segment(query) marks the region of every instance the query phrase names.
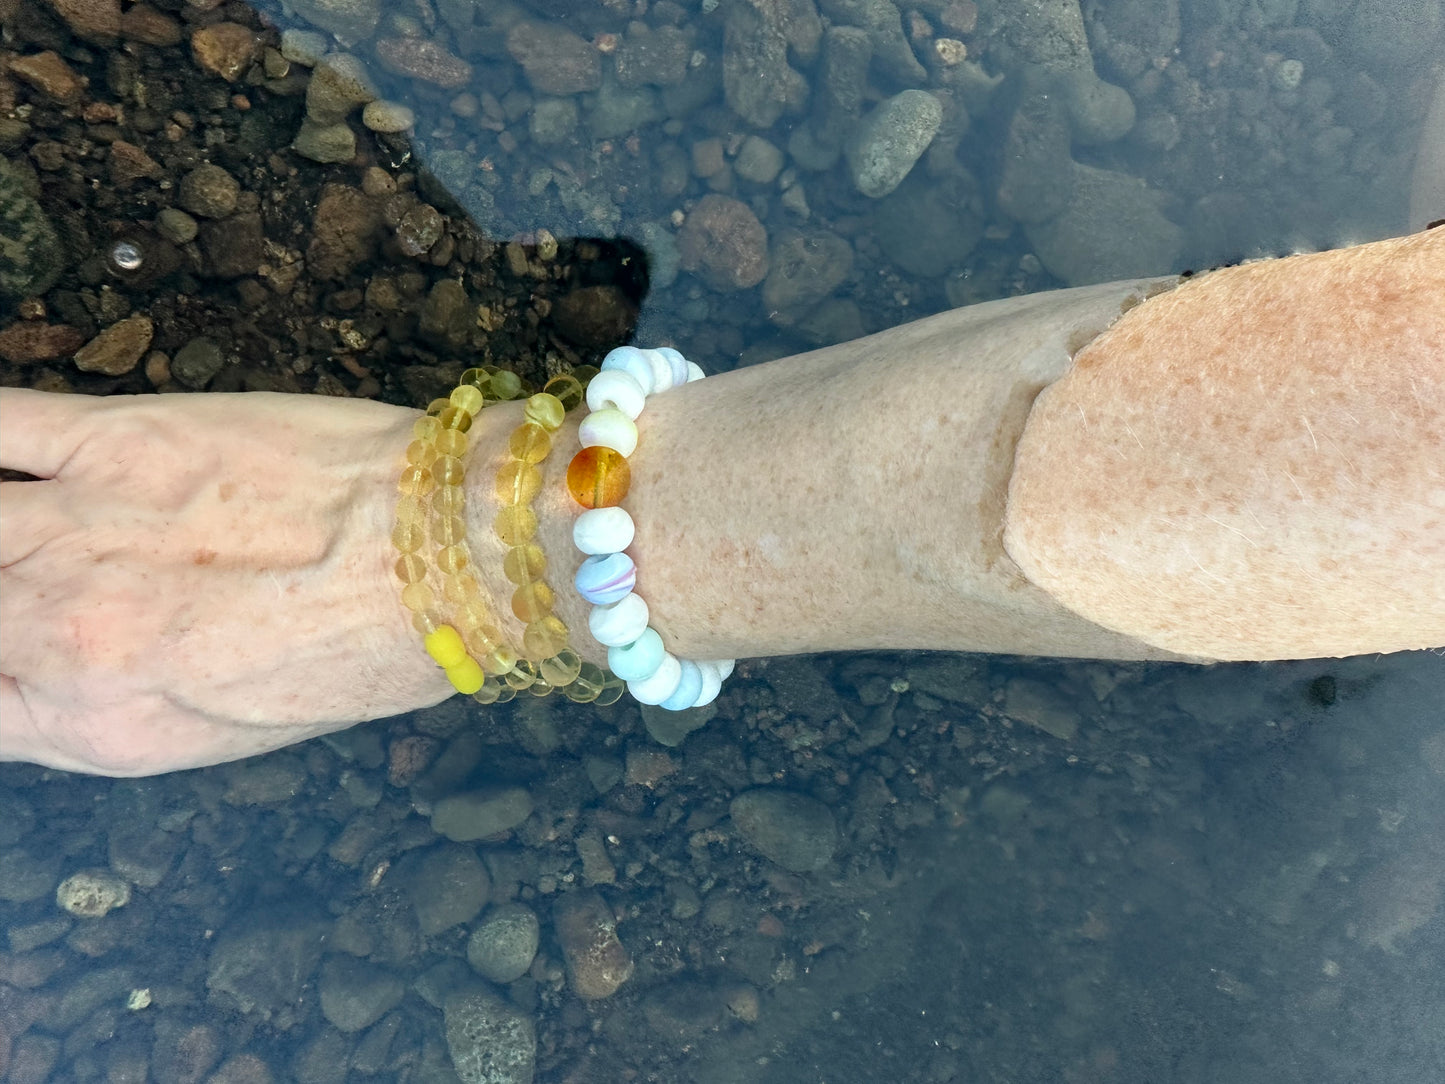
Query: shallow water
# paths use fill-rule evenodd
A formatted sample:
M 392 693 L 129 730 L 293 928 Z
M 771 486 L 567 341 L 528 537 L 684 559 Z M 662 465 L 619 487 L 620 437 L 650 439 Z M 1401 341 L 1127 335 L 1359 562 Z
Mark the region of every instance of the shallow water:
M 899 653 L 745 663 L 699 728 L 674 740 L 636 709 L 529 700 L 487 713 L 459 701 L 232 766 L 123 783 L 0 765 L 0 1076 L 30 1080 L 497 1080 L 526 1079 L 529 1052 L 537 1081 L 1428 1081 L 1445 1061 L 1445 656 L 1422 654 L 1209 669 Z M 83 339 L 135 313 L 158 325 L 148 355 L 81 372 L 65 350 L 3 365 L 6 383 L 90 392 L 273 389 L 424 402 L 477 356 L 516 364 L 531 378 L 593 360 L 622 337 L 671 342 L 713 372 L 830 343 L 975 300 L 1389 236 L 1404 229 L 1410 171 L 1445 26 L 1438 2 L 1033 2 L 597 3 L 347 0 L 129 5 L 120 40 L 61 3 L 0 0 L 7 49 L 31 64 L 0 78 L 7 216 L 32 228 L 21 254 L 5 250 L 2 337 L 23 293 L 43 296 L 43 320 Z M 564 966 L 559 917 L 580 900 L 611 917 L 633 972 L 611 997 L 584 1001 Z M 510 901 L 539 917 L 540 949 L 518 979 L 485 980 L 467 960 L 473 933 Z M 820 802 L 836 837 L 775 812 L 744 832 L 729 803 L 751 788 L 780 788 Z M 482 841 L 447 842 L 445 811 L 471 793 L 502 794 L 523 816 Z M 413 110 L 411 131 L 387 136 L 363 124 L 360 98 L 376 94 Z M 68 914 L 82 872 L 126 902 L 98 918 Z M 886 139 L 932 118 L 936 101 L 937 131 L 911 170 Z M 334 75 L 364 64 L 372 89 L 316 88 L 315 48 Z M 793 873 L 762 855 L 782 837 L 804 847 Z

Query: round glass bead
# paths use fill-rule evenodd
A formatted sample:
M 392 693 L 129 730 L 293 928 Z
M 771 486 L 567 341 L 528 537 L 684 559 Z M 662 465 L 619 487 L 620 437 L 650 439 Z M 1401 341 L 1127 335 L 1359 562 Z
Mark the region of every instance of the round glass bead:
M 583 661 L 574 652 L 564 646 L 553 655 L 543 660 L 539 666 L 542 677 L 555 687 L 564 688 L 578 678 Z
M 484 395 L 477 387 L 464 383 L 457 386 L 450 395 L 450 401 L 452 405 L 473 415 L 479 413 L 484 403 Z
M 540 490 L 542 481 L 540 471 L 530 463 L 511 461 L 498 468 L 495 479 L 496 487 L 496 494 L 500 500 L 516 505 L 529 504 Z
M 547 380 L 542 392 L 552 395 L 560 401 L 566 412 L 574 409 L 582 402 L 585 394 L 583 384 L 579 377 L 574 374 L 562 374 Z
M 482 595 L 480 584 L 475 575 L 468 571 L 461 571 L 454 575 L 446 575 L 443 580 L 442 592 L 447 601 L 457 604 L 465 603 L 479 599 Z
M 448 516 L 462 516 L 465 508 L 465 491 L 459 486 L 445 486 L 440 488 L 433 494 L 431 502 L 432 508 L 435 513 Z
M 431 473 L 438 483 L 444 486 L 459 486 L 463 483 L 465 476 L 465 470 L 461 461 L 455 457 L 439 455 L 430 467 Z
M 470 557 L 466 546 L 462 544 L 441 547 L 437 552 L 436 561 L 438 567 L 444 575 L 449 575 L 467 568 L 470 563 Z
M 515 546 L 528 542 L 534 537 L 537 527 L 537 517 L 530 507 L 523 505 L 514 505 L 500 509 L 494 518 L 493 525 L 495 534 L 504 545 Z
M 420 497 L 415 495 L 407 495 L 398 497 L 395 512 L 397 523 L 415 523 L 420 524 L 424 521 L 427 510 L 426 502 Z
M 484 670 L 488 673 L 502 675 L 510 673 L 517 665 L 519 661 L 518 656 L 509 648 L 501 644 L 481 659 Z
M 567 487 L 575 501 L 586 508 L 606 507 L 619 504 L 626 496 L 630 483 L 630 470 L 626 458 L 611 448 L 597 446 L 583 449 L 574 456 L 567 469 Z
M 398 482 L 398 491 L 404 495 L 424 495 L 432 492 L 436 483 L 428 469 L 421 467 L 409 467 L 402 472 Z
M 555 432 L 562 424 L 565 418 L 566 409 L 558 397 L 545 391 L 532 395 L 528 400 L 523 414 L 528 422 L 539 426 L 549 432 Z
M 465 432 L 454 429 L 442 429 L 438 433 L 433 442 L 438 454 L 460 459 L 465 455 L 469 442 L 468 436 Z
M 535 622 L 551 614 L 555 596 L 549 585 L 541 581 L 537 581 L 520 586 L 512 595 L 512 611 L 517 618 L 525 623 Z M 554 649 L 546 654 L 556 653 Z
M 530 658 L 545 660 L 552 658 L 567 647 L 568 639 L 568 630 L 565 624 L 554 615 L 548 614 L 537 620 L 528 623 L 524 631 L 523 642 L 524 653 Z M 548 678 L 550 684 L 566 684 Z
M 469 429 L 473 419 L 473 413 L 454 406 L 449 403 L 437 416 L 442 429 L 454 429 L 465 432 Z
M 501 641 L 482 635 L 489 626 L 491 616 L 486 606 L 477 598 L 461 601 L 454 612 L 455 620 L 467 642 L 468 649 L 474 654 L 484 655 L 495 647 Z M 473 635 L 479 637 L 475 645 L 471 639 Z
M 432 539 L 437 545 L 447 546 L 457 544 L 465 540 L 466 534 L 466 527 L 465 522 L 461 517 L 442 514 L 438 514 L 433 517 L 432 524 Z
M 396 549 L 404 554 L 412 554 L 419 550 L 426 541 L 426 532 L 420 524 L 413 522 L 396 522 L 392 534 L 392 542 Z
M 414 422 L 412 429 L 414 438 L 425 441 L 433 441 L 441 428 L 435 416 L 426 414 Z
M 602 706 L 606 706 L 616 703 L 626 690 L 625 683 L 614 675 L 607 674 L 597 695 L 592 702 Z
M 430 587 L 423 581 L 408 583 L 402 590 L 402 602 L 407 609 L 416 613 L 427 609 L 433 604 L 434 596 Z
M 409 464 L 420 467 L 427 467 L 437 458 L 437 450 L 434 444 L 428 440 L 417 439 L 412 441 L 406 449 L 406 459 Z
M 500 629 L 484 621 L 464 630 L 464 641 L 469 650 L 474 656 L 485 660 L 500 650 L 505 650 L 503 634 Z
M 551 437 L 548 431 L 539 424 L 529 422 L 515 429 L 509 439 L 509 449 L 514 459 L 529 464 L 536 464 L 545 460 L 551 449 Z
M 491 373 L 484 369 L 474 367 L 466 370 L 461 374 L 459 383 L 473 387 L 484 393 L 487 391 L 491 378 Z
M 424 580 L 426 575 L 426 561 L 415 553 L 404 553 L 396 562 L 394 566 L 395 573 L 400 581 L 405 584 L 413 584 Z
M 515 690 L 525 690 L 541 679 L 534 664 L 525 659 L 517 659 L 513 667 L 504 675 L 504 681 Z
M 533 542 L 509 548 L 503 560 L 503 571 L 508 581 L 516 585 L 524 584 L 540 578 L 544 574 L 547 562 L 542 549 Z
M 426 409 L 426 413 L 431 416 L 435 417 L 439 416 L 441 412 L 449 408 L 451 404 L 449 398 L 437 398 L 430 401 Z
M 522 385 L 520 377 L 516 373 L 505 370 L 499 370 L 491 374 L 491 386 L 493 395 L 497 398 L 503 400 L 512 400 L 520 393 Z

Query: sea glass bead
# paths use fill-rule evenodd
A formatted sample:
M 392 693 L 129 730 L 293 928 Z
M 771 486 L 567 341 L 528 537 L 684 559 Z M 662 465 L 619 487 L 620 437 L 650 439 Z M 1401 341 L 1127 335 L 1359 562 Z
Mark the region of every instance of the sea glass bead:
M 539 426 L 550 433 L 559 429 L 565 418 L 566 408 L 558 397 L 546 392 L 539 392 L 528 398 L 524 411 L 524 416 L 528 422 Z
M 542 481 L 540 472 L 534 465 L 513 460 L 503 464 L 497 471 L 495 478 L 496 495 L 502 501 L 516 505 L 529 504 L 540 490 Z
M 507 580 L 515 585 L 524 584 L 540 578 L 545 572 L 547 564 L 544 552 L 534 542 L 509 548 L 503 559 L 503 570 Z
M 653 376 L 651 395 L 666 391 L 682 381 L 674 379 L 675 373 L 670 359 L 656 349 L 643 349 L 642 353 L 644 358 L 651 367 Z
M 639 703 L 649 705 L 658 705 L 673 695 L 677 690 L 682 678 L 680 661 L 670 653 L 665 653 L 655 673 L 643 678 L 627 681 L 628 690 Z
M 484 404 L 484 395 L 478 388 L 472 385 L 463 383 L 458 385 L 451 393 L 450 400 L 452 405 L 474 415 L 480 412 Z
M 632 644 L 611 647 L 608 651 L 608 666 L 615 676 L 626 683 L 649 677 L 656 672 L 666 655 L 660 636 L 655 630 L 650 627 Z
M 592 411 L 580 424 L 578 430 L 578 439 L 583 448 L 602 447 L 610 448 L 626 458 L 635 451 L 638 441 L 638 431 L 635 423 L 621 411 L 613 408 Z
M 693 707 L 702 690 L 704 681 L 701 669 L 697 664 L 689 660 L 679 660 L 681 673 L 679 684 L 672 694 L 660 702 L 659 706 L 668 711 L 678 711 Z
M 619 504 L 626 496 L 630 483 L 630 470 L 626 458 L 611 448 L 599 447 L 583 448 L 574 456 L 567 469 L 567 487 L 575 501 L 586 508 L 606 507 Z
M 552 440 L 548 431 L 539 424 L 528 422 L 514 430 L 509 439 L 509 450 L 515 460 L 534 465 L 545 460 L 551 449 Z
M 644 395 L 651 394 L 655 389 L 653 378 L 654 368 L 644 355 L 643 351 L 635 347 L 625 346 L 616 348 L 609 352 L 602 362 L 601 371 L 621 371 L 631 375 L 643 390 Z
M 579 514 L 573 524 L 573 541 L 577 549 L 589 555 L 623 551 L 631 545 L 635 535 L 635 524 L 629 513 L 620 507 L 613 506 L 588 510 Z
M 564 407 L 564 412 L 574 409 L 582 402 L 585 394 L 583 384 L 575 373 L 555 376 L 548 380 L 543 388 L 543 393 L 555 396 Z
M 567 647 L 569 632 L 565 624 L 554 615 L 548 613 L 541 618 L 530 622 L 525 627 L 523 637 L 523 648 L 525 656 L 538 660 L 548 660 Z M 552 684 L 560 684 L 543 674 L 544 678 Z
M 595 412 L 606 409 L 617 409 L 630 419 L 635 419 L 641 414 L 647 397 L 642 385 L 627 371 L 614 369 L 601 371 L 589 384 L 586 390 L 586 398 L 590 410 Z
M 706 374 L 698 364 L 688 360 L 687 365 L 688 374 L 686 382 L 693 382 L 705 378 Z
M 528 623 L 537 621 L 551 613 L 554 601 L 554 593 L 548 584 L 538 581 L 519 586 L 513 594 L 511 606 L 513 613 L 521 622 Z
M 716 663 L 704 661 L 698 663 L 703 679 L 702 689 L 695 701 L 693 706 L 700 707 L 712 702 L 719 694 L 724 675 Z
M 623 646 L 636 640 L 648 628 L 649 612 L 646 602 L 636 592 L 629 592 L 616 602 L 592 607 L 588 617 L 589 630 L 597 641 L 605 646 Z
M 537 527 L 537 518 L 532 509 L 525 505 L 514 505 L 500 509 L 494 518 L 493 523 L 494 532 L 503 545 L 516 546 L 530 541 L 535 535 Z
M 583 561 L 574 578 L 574 585 L 583 598 L 594 605 L 604 605 L 618 601 L 634 589 L 636 582 L 636 566 L 626 553 L 610 553 L 590 556 Z

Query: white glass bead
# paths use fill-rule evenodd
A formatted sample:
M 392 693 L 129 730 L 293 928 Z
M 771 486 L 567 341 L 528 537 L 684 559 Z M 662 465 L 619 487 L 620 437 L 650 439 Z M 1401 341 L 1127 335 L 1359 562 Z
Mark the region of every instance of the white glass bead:
M 602 371 L 622 371 L 632 376 L 647 395 L 653 391 L 653 366 L 643 355 L 641 350 L 635 347 L 626 346 L 616 348 L 609 352 L 604 359 L 600 367 Z
M 630 592 L 616 602 L 592 607 L 588 617 L 589 630 L 597 641 L 607 647 L 624 646 L 634 642 L 646 631 L 650 614 L 646 602 L 634 592 Z
M 593 411 L 579 424 L 578 437 L 582 447 L 602 446 L 613 449 L 624 457 L 629 457 L 635 451 L 638 440 L 638 431 L 635 423 L 620 410 L 609 408 Z
M 716 664 L 707 662 L 698 663 L 703 679 L 702 688 L 693 704 L 694 707 L 699 707 L 711 702 L 716 698 L 720 691 L 723 678 Z
M 677 688 L 672 694 L 661 702 L 659 706 L 666 710 L 677 711 L 691 708 L 702 690 L 703 682 L 702 672 L 698 665 L 688 660 L 679 660 L 681 669 L 681 679 Z
M 635 534 L 635 525 L 629 513 L 619 506 L 608 506 L 588 510 L 581 513 L 573 523 L 573 541 L 577 549 L 585 554 L 592 555 L 620 552 L 628 548 L 632 542 Z
M 680 386 L 689 379 L 688 361 L 680 352 L 673 348 L 667 347 L 661 347 L 656 350 L 668 360 L 671 370 L 671 386 Z
M 624 552 L 590 556 L 583 561 L 574 578 L 574 585 L 585 600 L 595 605 L 603 605 L 617 601 L 635 588 L 636 570 L 633 561 Z
M 687 365 L 688 377 L 687 375 L 687 382 L 691 382 L 703 379 L 706 375 L 702 368 L 694 362 L 688 360 Z
M 621 370 L 605 370 L 598 373 L 587 385 L 586 398 L 589 409 L 595 411 L 611 408 L 619 410 L 630 419 L 636 419 L 644 408 L 646 396 L 643 386 L 629 372 Z
M 641 353 L 650 366 L 652 373 L 652 394 L 656 394 L 667 390 L 674 386 L 672 365 L 670 360 L 657 349 L 643 349 Z
M 720 680 L 725 680 L 733 673 L 737 660 L 729 659 L 727 660 L 713 660 L 699 661 L 699 665 L 710 665 L 718 669 Z
M 649 626 L 638 639 L 630 644 L 610 647 L 608 651 L 608 667 L 615 676 L 628 683 L 652 676 L 661 665 L 666 654 L 659 634 Z
M 627 684 L 628 690 L 639 703 L 657 706 L 675 694 L 682 679 L 680 661 L 670 653 L 666 653 L 654 674 L 647 678 L 631 680 Z

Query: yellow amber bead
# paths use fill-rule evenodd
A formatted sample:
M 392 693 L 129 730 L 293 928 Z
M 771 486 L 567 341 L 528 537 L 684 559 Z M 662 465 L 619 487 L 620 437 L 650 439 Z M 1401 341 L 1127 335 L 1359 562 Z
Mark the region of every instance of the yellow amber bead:
M 488 674 L 503 675 L 511 673 L 519 662 L 518 656 L 509 648 L 504 645 L 499 645 L 490 652 L 481 660 L 484 669 Z
M 523 413 L 527 421 L 539 426 L 549 432 L 555 432 L 562 424 L 565 418 L 566 408 L 558 397 L 545 391 L 530 396 Z
M 419 550 L 426 541 L 426 531 L 422 525 L 414 522 L 397 522 L 394 526 L 391 538 L 396 549 L 404 554 L 412 554 Z
M 449 516 L 463 516 L 465 507 L 465 492 L 461 487 L 451 486 L 440 487 L 432 496 L 431 501 L 432 510 L 436 513 Z
M 441 428 L 436 418 L 429 413 L 415 421 L 413 425 L 413 435 L 417 440 L 428 441 L 433 441 Z
M 426 409 L 426 414 L 430 416 L 437 417 L 445 410 L 451 406 L 449 398 L 437 398 L 430 401 Z
M 431 526 L 432 538 L 438 545 L 452 545 L 464 541 L 466 537 L 466 529 L 465 522 L 461 517 L 439 514 L 433 517 Z
M 463 483 L 465 476 L 465 470 L 461 461 L 455 457 L 439 455 L 429 468 L 433 476 L 440 485 L 447 486 L 459 486 Z
M 630 483 L 630 469 L 626 458 L 613 449 L 601 446 L 583 448 L 572 460 L 567 471 L 567 488 L 576 502 L 588 509 L 618 505 L 626 496 Z
M 420 524 L 425 523 L 426 503 L 421 497 L 414 495 L 407 495 L 398 497 L 395 512 L 397 523 L 413 523 Z
M 437 416 L 439 422 L 443 429 L 454 429 L 465 432 L 469 429 L 473 419 L 473 413 L 448 404 Z
M 458 664 L 446 668 L 446 675 L 457 692 L 466 695 L 473 695 L 481 688 L 485 680 L 485 675 L 480 665 L 471 657 L 465 657 Z
M 540 679 L 536 671 L 535 665 L 524 659 L 519 659 L 511 671 L 504 675 L 503 681 L 514 690 L 520 691 L 528 688 Z
M 485 618 L 474 626 L 464 631 L 464 640 L 470 653 L 481 659 L 486 659 L 499 649 L 504 649 L 504 636 L 500 629 L 490 623 Z
M 597 374 L 601 371 L 598 366 L 590 365 L 582 365 L 574 367 L 571 375 L 580 382 L 584 389 Z
M 543 388 L 543 392 L 551 395 L 558 399 L 564 407 L 564 411 L 569 411 L 576 408 L 583 400 L 585 393 L 582 382 L 573 374 L 561 374 L 548 380 Z
M 626 685 L 622 680 L 609 673 L 606 677 L 598 694 L 592 702 L 602 706 L 606 706 L 616 703 L 626 691 Z
M 524 584 L 540 578 L 544 574 L 546 567 L 546 558 L 540 547 L 531 543 L 510 548 L 504 557 L 503 570 L 508 581 L 516 585 Z
M 512 460 L 498 468 L 495 479 L 496 494 L 499 499 L 512 505 L 525 505 L 531 502 L 541 487 L 541 475 L 537 468 L 531 464 Z
M 500 509 L 494 518 L 493 523 L 494 532 L 500 541 L 506 546 L 517 546 L 530 541 L 534 537 L 537 527 L 537 517 L 530 507 L 523 505 L 514 505 Z
M 448 456 L 460 459 L 464 456 L 468 448 L 469 440 L 467 433 L 456 429 L 442 429 L 435 438 L 433 443 L 439 455 Z
M 426 637 L 424 643 L 425 649 L 435 662 L 444 668 L 453 666 L 468 656 L 460 635 L 451 625 L 443 625 Z
M 581 661 L 577 676 L 562 690 L 568 698 L 579 703 L 589 703 L 595 700 L 604 687 L 606 674 L 594 664 Z
M 469 603 L 483 597 L 479 581 L 470 571 L 462 571 L 454 575 L 448 575 L 443 578 L 442 592 L 447 601 L 457 604 Z
M 489 706 L 499 702 L 499 693 L 501 685 L 489 676 L 484 676 L 484 684 L 471 697 L 481 705 Z
M 575 652 L 563 646 L 552 656 L 543 660 L 539 667 L 543 679 L 559 689 L 564 689 L 576 680 L 580 673 L 582 662 Z
M 554 591 L 544 582 L 538 581 L 521 586 L 513 593 L 511 605 L 514 615 L 525 623 L 538 621 L 551 613 L 554 600 Z M 555 650 L 546 654 L 555 654 Z
M 463 383 L 451 392 L 450 401 L 452 405 L 473 415 L 480 412 L 484 404 L 484 395 L 477 387 Z
M 419 582 L 425 578 L 427 565 L 422 557 L 415 553 L 405 553 L 396 560 L 394 567 L 395 573 L 400 581 L 405 584 L 411 584 Z
M 540 425 L 529 422 L 518 427 L 509 437 L 509 449 L 514 459 L 529 464 L 536 464 L 545 460 L 551 449 L 551 435 Z
M 409 467 L 402 472 L 398 482 L 398 491 L 404 495 L 424 495 L 432 492 L 435 487 L 435 482 L 429 470 L 423 467 Z
M 437 567 L 445 575 L 450 576 L 467 568 L 470 563 L 470 557 L 467 547 L 463 544 L 444 546 L 437 551 L 436 560 Z
M 529 658 L 541 660 L 549 660 L 567 647 L 568 639 L 568 629 L 562 621 L 549 613 L 527 624 L 523 637 L 524 654 Z M 553 684 L 566 684 L 566 681 L 557 681 L 547 677 L 544 671 L 543 677 Z
M 424 637 L 432 633 L 445 622 L 435 610 L 423 609 L 412 613 L 412 626 Z
M 473 387 L 486 394 L 492 374 L 485 369 L 473 367 L 466 370 L 461 374 L 459 384 L 468 385 Z
M 522 388 L 522 383 L 520 378 L 516 373 L 505 370 L 499 370 L 491 374 L 491 386 L 493 395 L 502 400 L 510 400 L 516 398 Z
M 414 466 L 428 467 L 437 456 L 435 445 L 428 441 L 419 439 L 411 441 L 406 450 L 406 458 L 408 463 Z
M 434 595 L 430 587 L 424 581 L 410 582 L 403 589 L 401 595 L 403 604 L 408 610 L 419 612 L 432 606 L 434 599 Z

